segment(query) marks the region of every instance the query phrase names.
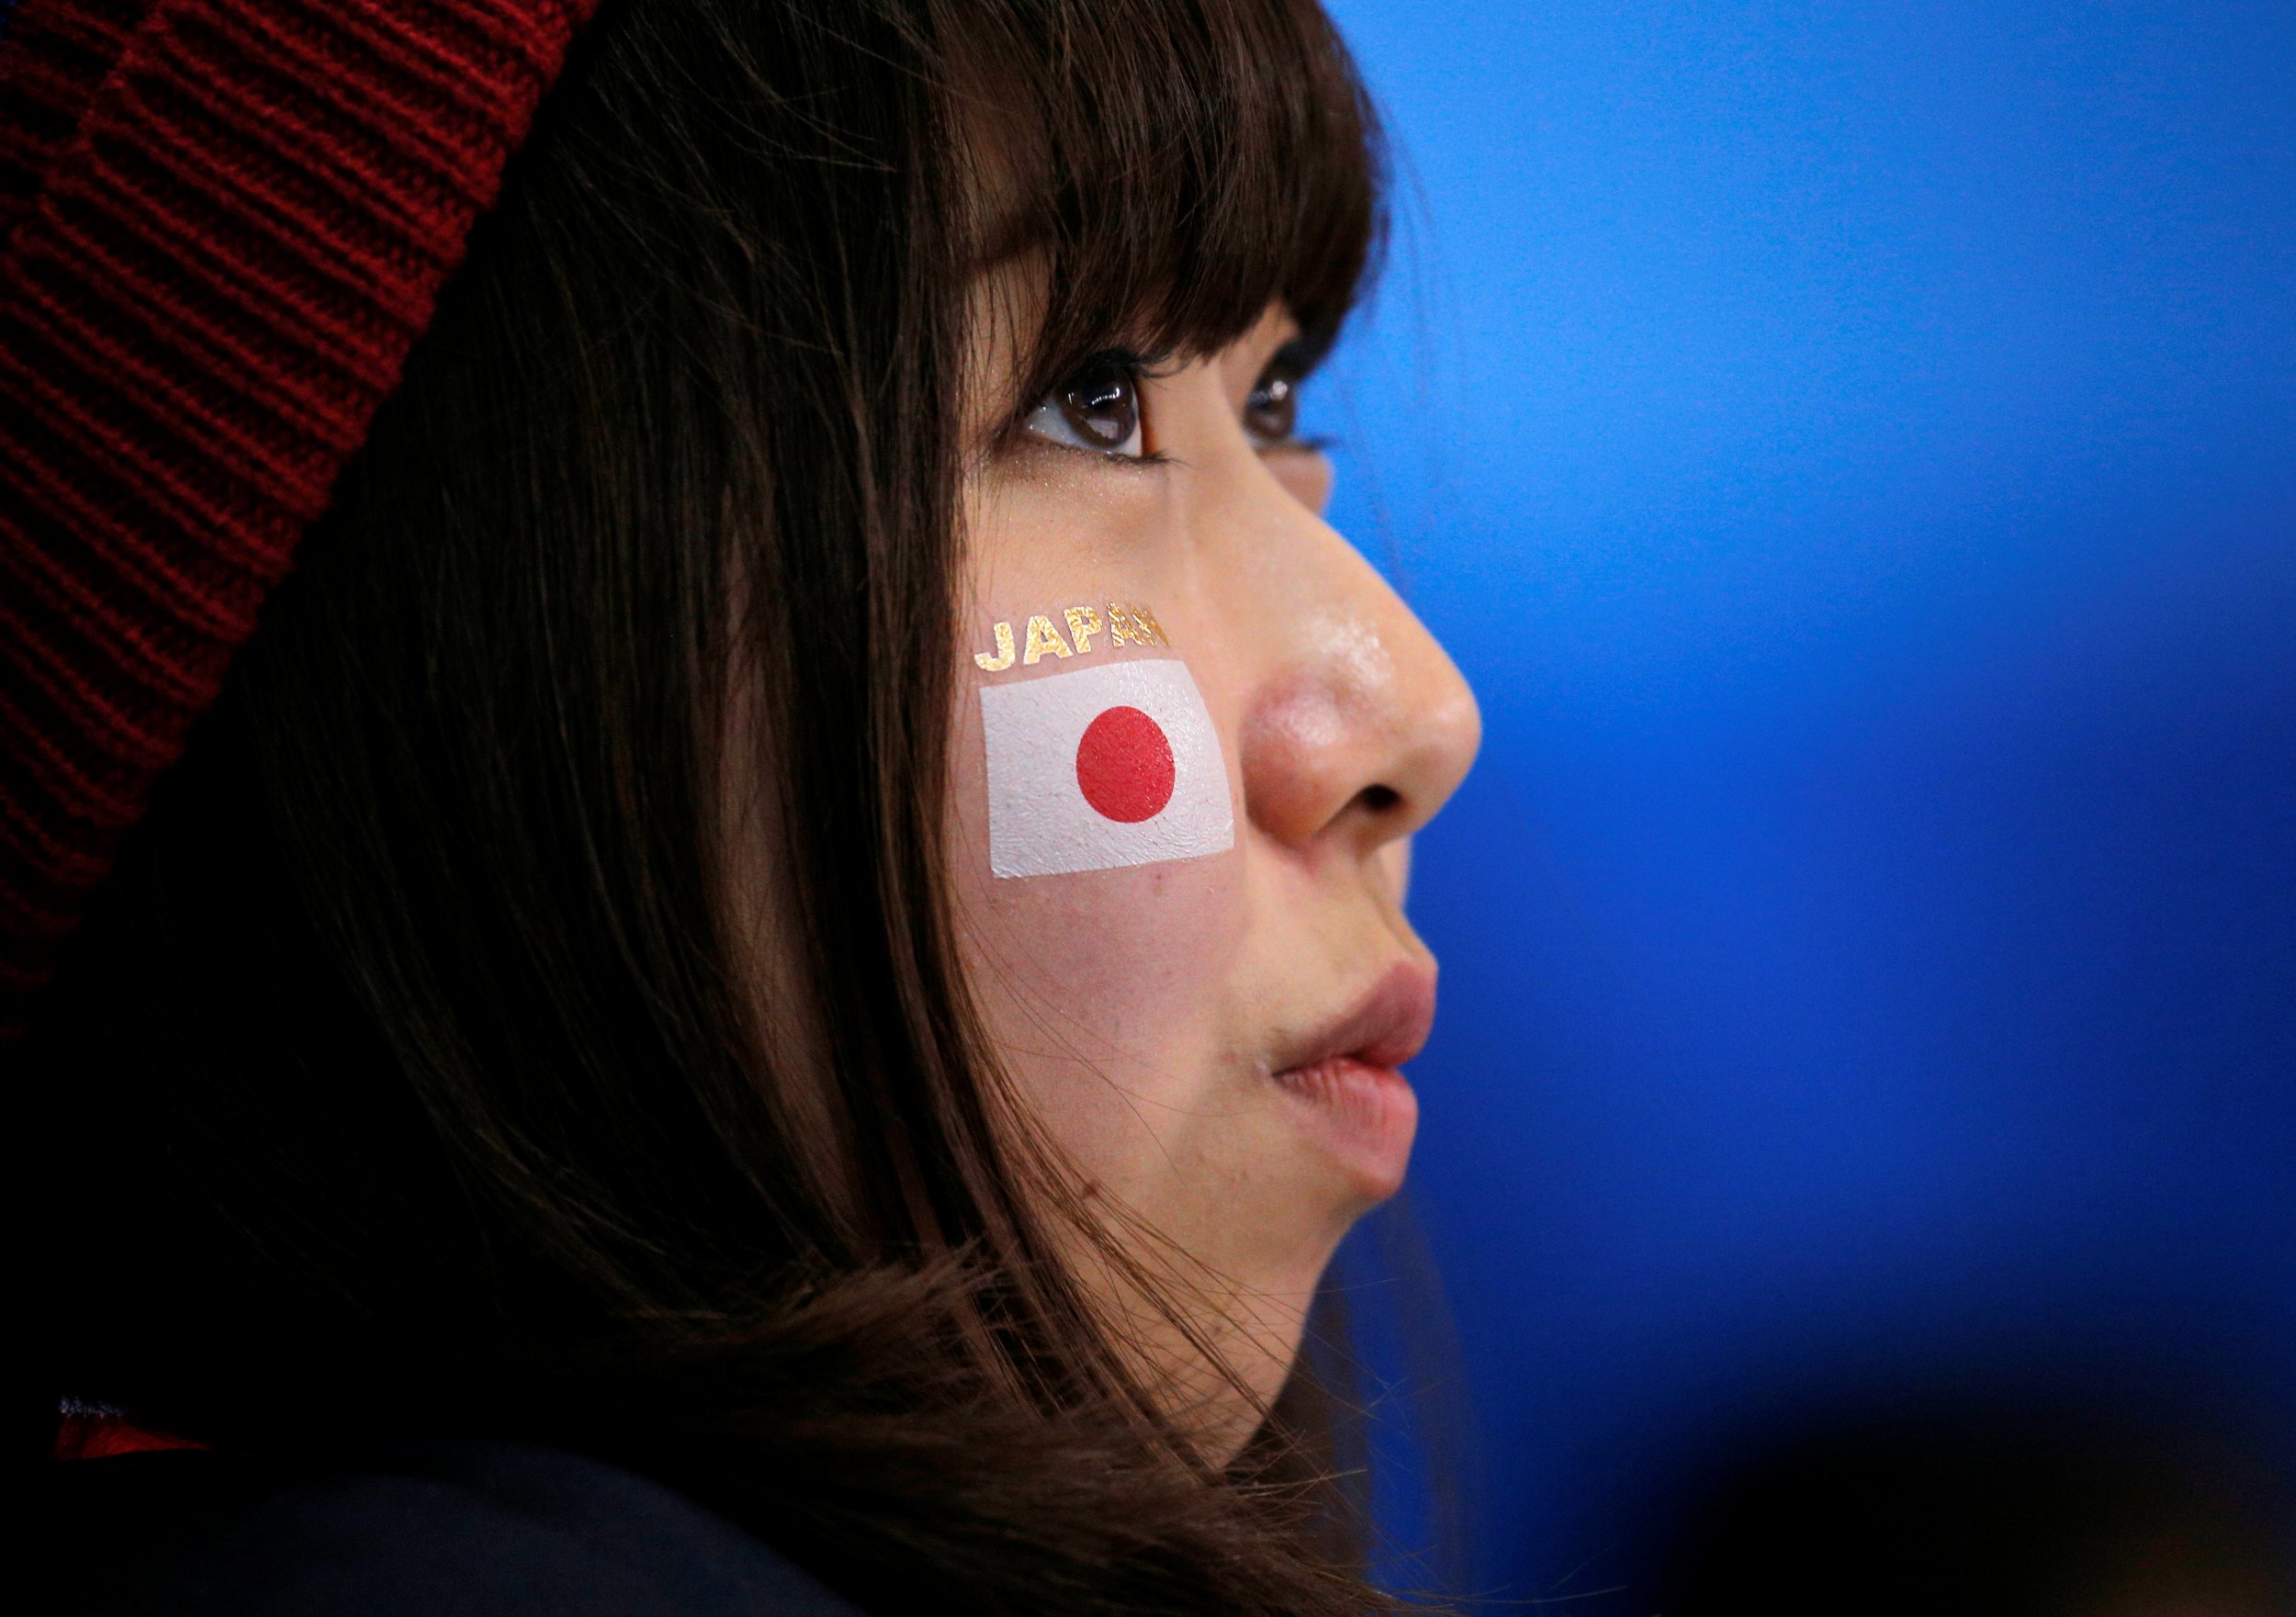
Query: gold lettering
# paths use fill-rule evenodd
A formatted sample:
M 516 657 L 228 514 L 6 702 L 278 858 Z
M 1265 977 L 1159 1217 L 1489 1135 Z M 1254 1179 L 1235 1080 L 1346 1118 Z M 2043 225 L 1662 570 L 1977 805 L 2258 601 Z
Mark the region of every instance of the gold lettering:
M 1066 609 L 1064 614 L 1075 652 L 1081 655 L 1089 652 L 1091 639 L 1103 626 L 1101 614 L 1090 606 L 1078 606 Z
M 1131 644 L 1144 646 L 1170 644 L 1157 622 L 1147 609 L 1109 602 L 1108 609 L 1108 626 L 1112 645 Z
M 1109 647 L 1127 646 L 1169 646 L 1169 640 L 1149 609 L 1109 601 L 1103 609 L 1090 604 L 1063 608 L 1057 619 L 1051 613 L 1032 615 L 1026 620 L 1024 646 L 1016 652 L 1016 632 L 1011 621 L 993 624 L 994 651 L 975 651 L 973 660 L 983 672 L 1001 672 L 1019 663 L 1030 667 L 1046 657 L 1061 659 L 1095 651 L 1103 634 Z M 1063 636 L 1060 621 L 1065 621 L 1067 637 Z
M 996 649 L 995 655 L 985 652 L 974 653 L 974 660 L 978 668 L 986 672 L 1000 672 L 1011 667 L 1016 657 L 1013 631 L 1009 622 L 998 622 L 994 628 L 994 637 Z
M 1030 618 L 1027 626 L 1027 646 L 1022 660 L 1025 666 L 1032 666 L 1047 654 L 1064 659 L 1073 652 L 1047 615 L 1036 615 Z

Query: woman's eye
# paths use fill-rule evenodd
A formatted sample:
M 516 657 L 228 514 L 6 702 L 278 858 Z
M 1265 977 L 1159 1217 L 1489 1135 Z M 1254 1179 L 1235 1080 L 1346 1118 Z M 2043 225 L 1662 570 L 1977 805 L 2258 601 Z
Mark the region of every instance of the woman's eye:
M 1280 358 L 1264 372 L 1244 405 L 1243 421 L 1247 433 L 1260 448 L 1278 447 L 1293 443 L 1296 437 L 1299 393 L 1301 378 L 1298 371 Z
M 1025 422 L 1028 431 L 1068 446 L 1126 458 L 1141 458 L 1144 451 L 1138 362 L 1124 354 L 1109 353 L 1089 361 L 1039 402 Z

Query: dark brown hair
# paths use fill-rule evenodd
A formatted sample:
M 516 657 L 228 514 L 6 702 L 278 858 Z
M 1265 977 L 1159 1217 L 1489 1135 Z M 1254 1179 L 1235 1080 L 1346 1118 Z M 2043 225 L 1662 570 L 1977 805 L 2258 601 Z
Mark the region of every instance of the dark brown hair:
M 19 1126 L 43 1143 L 41 1394 L 120 1406 L 149 1423 L 242 1450 L 348 1445 L 408 1426 L 541 1440 L 629 1464 L 745 1522 L 866 1603 L 928 1581 L 951 1611 L 1363 1611 L 1379 1601 L 1333 1554 L 1311 1425 L 1277 1414 L 1238 1466 L 1209 1468 L 1165 1419 L 1056 1255 L 1063 1222 L 1091 1229 L 1053 1164 L 1013 1130 L 958 967 L 940 848 L 952 677 L 966 293 L 984 263 L 1024 252 L 1047 293 L 1008 410 L 1116 339 L 1181 353 L 1216 348 L 1282 298 L 1319 345 L 1336 330 L 1378 239 L 1377 141 L 1345 51 L 1310 0 L 628 0 L 594 25 L 335 502 L 128 854 L 21 1057 Z M 734 902 L 751 868 L 771 891 Z

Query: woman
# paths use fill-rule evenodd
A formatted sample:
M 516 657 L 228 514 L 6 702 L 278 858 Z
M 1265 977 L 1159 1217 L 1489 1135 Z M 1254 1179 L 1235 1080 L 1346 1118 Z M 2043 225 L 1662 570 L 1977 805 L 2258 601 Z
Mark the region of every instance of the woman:
M 1370 120 L 1342 50 L 1310 0 L 630 0 L 589 23 L 407 365 L 208 713 L 124 847 L 9 1061 L 41 1273 L 39 1405 L 202 1448 L 50 1466 L 53 1527 L 84 1589 L 139 1609 L 599 1610 L 1359 1611 L 1379 1602 L 1348 1568 L 1302 1349 L 1317 1280 L 1344 1230 L 1400 1185 L 1415 1113 L 1400 1074 L 1433 1016 L 1433 963 L 1401 914 L 1409 837 L 1458 783 L 1477 746 L 1472 698 L 1412 615 L 1321 518 L 1329 467 L 1292 430 L 1298 389 L 1338 328 L 1378 234 Z

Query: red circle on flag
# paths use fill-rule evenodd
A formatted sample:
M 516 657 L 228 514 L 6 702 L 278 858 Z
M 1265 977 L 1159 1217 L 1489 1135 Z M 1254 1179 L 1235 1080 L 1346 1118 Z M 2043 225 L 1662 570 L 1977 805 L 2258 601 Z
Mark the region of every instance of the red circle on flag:
M 1075 769 L 1078 784 L 1086 802 L 1101 815 L 1120 823 L 1136 823 L 1154 817 L 1169 803 L 1176 781 L 1176 763 L 1169 739 L 1154 719 L 1137 707 L 1116 706 L 1100 713 L 1086 729 L 1076 748 Z

